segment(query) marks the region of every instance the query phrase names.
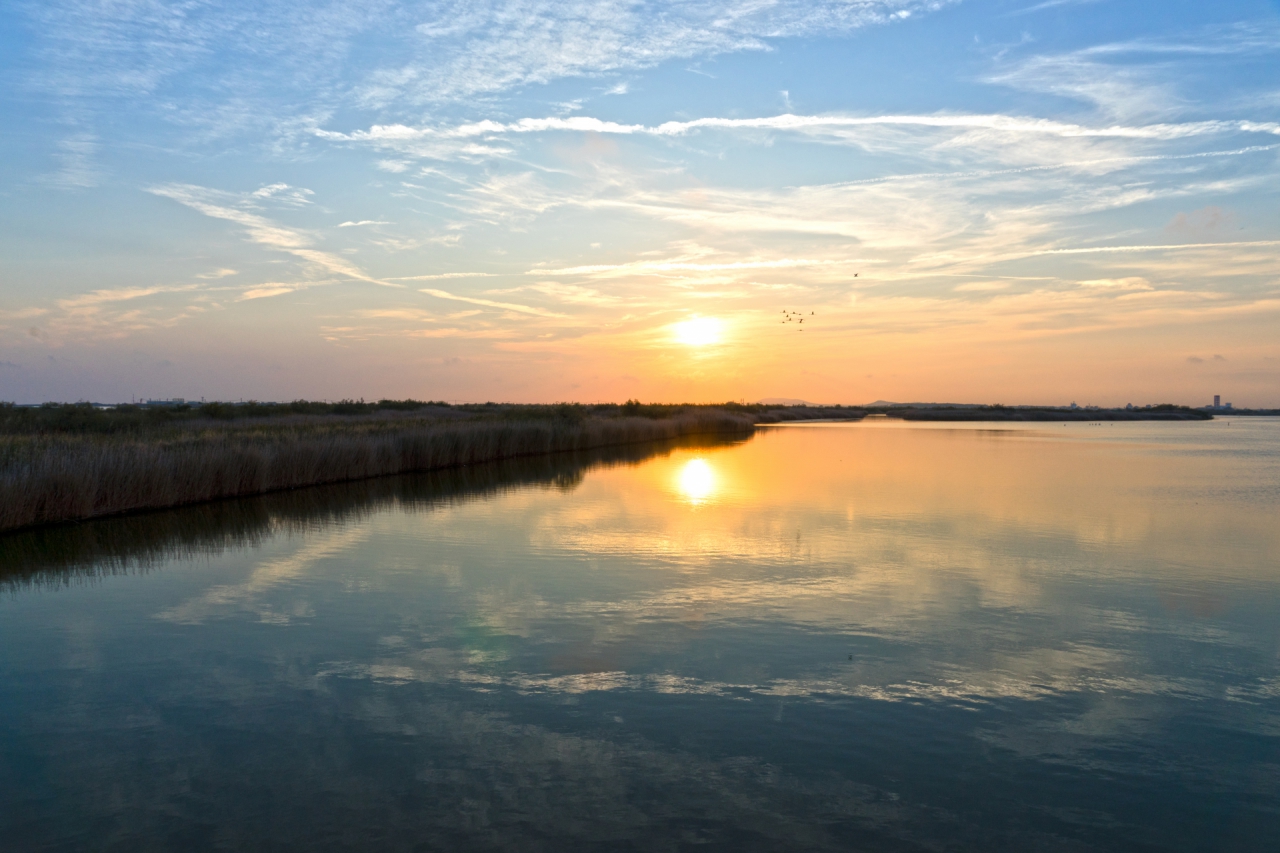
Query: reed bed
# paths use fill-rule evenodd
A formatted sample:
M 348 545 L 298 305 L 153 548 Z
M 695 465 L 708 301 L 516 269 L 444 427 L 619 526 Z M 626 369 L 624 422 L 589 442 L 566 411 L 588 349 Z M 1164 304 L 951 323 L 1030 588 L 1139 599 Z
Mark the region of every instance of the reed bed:
M 518 488 L 533 486 L 568 491 L 580 483 L 589 470 L 638 464 L 681 448 L 719 448 L 749 440 L 749 435 L 733 434 L 690 435 L 667 441 L 624 444 L 581 451 L 509 458 L 497 462 L 291 489 L 238 499 L 208 501 L 156 512 L 125 513 L 71 524 L 34 526 L 0 535 L 0 595 L 30 587 L 58 587 L 93 581 L 103 577 L 147 571 L 172 560 L 217 555 L 226 550 L 259 543 L 272 536 L 313 531 L 364 519 L 390 506 L 416 511 L 456 504 Z
M 411 418 L 278 423 L 256 427 L 204 427 L 147 437 L 66 435 L 13 436 L 0 443 L 0 531 L 201 502 L 395 474 L 438 470 L 501 460 L 711 434 L 750 434 L 754 421 L 749 415 L 721 410 L 700 410 L 660 419 L 638 417 L 444 422 Z

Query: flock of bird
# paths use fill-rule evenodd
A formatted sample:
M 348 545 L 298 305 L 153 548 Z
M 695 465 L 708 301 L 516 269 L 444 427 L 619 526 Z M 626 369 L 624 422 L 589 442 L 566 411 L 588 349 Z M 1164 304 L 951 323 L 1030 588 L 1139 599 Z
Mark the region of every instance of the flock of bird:
M 809 315 L 804 315 L 803 312 L 791 311 L 785 309 L 781 312 L 783 316 L 782 323 L 796 323 L 798 326 L 803 324 L 806 316 L 811 317 L 817 316 L 812 310 Z M 804 332 L 803 327 L 797 330 Z M 858 273 L 854 273 L 854 277 L 858 277 Z
M 794 322 L 798 324 L 804 324 L 805 315 L 801 312 L 788 311 L 784 309 L 782 312 L 784 318 L 780 322 L 785 323 Z M 809 317 L 815 316 L 815 312 L 810 311 Z M 798 331 L 805 331 L 801 327 Z

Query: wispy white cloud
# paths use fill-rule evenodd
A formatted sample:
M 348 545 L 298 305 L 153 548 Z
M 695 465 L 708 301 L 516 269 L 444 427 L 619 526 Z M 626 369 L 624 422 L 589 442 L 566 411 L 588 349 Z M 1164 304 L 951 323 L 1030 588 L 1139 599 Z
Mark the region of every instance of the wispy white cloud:
M 1006 281 L 980 281 L 959 285 L 953 288 L 954 292 L 962 293 L 975 292 L 979 293 L 996 291 L 1008 289 L 1012 283 Z
M 842 186 L 855 186 L 897 182 L 910 182 L 933 179 L 957 180 L 991 178 L 1040 172 L 1068 170 L 1095 171 L 1100 167 L 1107 171 L 1114 167 L 1135 164 L 1231 157 L 1276 150 L 1280 144 L 1270 145 L 1258 145 L 1226 150 L 1203 151 L 1184 154 L 1127 154 L 1000 169 L 987 169 L 972 171 L 928 172 L 910 172 L 842 182 Z
M 1012 16 L 1031 14 L 1037 12 L 1049 9 L 1065 6 L 1092 5 L 1106 0 L 1044 0 L 1044 1 L 1027 7 L 1015 10 L 1009 13 Z
M 420 292 L 442 299 L 462 302 L 538 316 L 556 318 L 564 317 L 564 315 L 543 309 L 519 304 L 500 302 L 484 299 L 458 295 L 436 289 L 424 288 Z
M 168 184 L 148 188 L 148 192 L 158 196 L 169 198 L 207 216 L 233 222 L 243 227 L 252 241 L 263 245 L 287 251 L 292 251 L 310 245 L 311 239 L 301 232 L 273 222 L 259 215 L 236 205 L 244 201 L 226 193 L 195 185 L 185 184 Z
M 1028 253 L 1023 256 L 1122 253 L 1138 253 L 1206 249 L 1216 249 L 1251 247 L 1267 247 L 1280 246 L 1280 240 L 1267 240 L 1263 241 L 1231 241 L 1200 243 L 1171 244 L 1126 245 L 1083 247 L 1073 248 L 1043 249 Z
M 218 78 L 218 87 L 197 87 L 200 108 L 184 110 L 186 119 L 198 121 L 210 112 L 243 124 L 281 118 L 253 106 L 281 100 L 281 91 L 330 106 L 353 91 L 363 103 L 466 101 L 475 96 L 558 79 L 648 68 L 671 59 L 713 56 L 730 52 L 766 50 L 771 39 L 818 33 L 831 34 L 912 18 L 959 0 L 774 0 L 742 4 L 727 0 L 686 3 L 675 0 L 446 0 L 424 3 L 287 0 L 262 4 L 191 0 L 179 3 L 132 0 L 98 3 L 51 0 L 26 5 L 46 61 L 37 84 L 65 97 L 155 93 L 178 79 Z M 359 37 L 375 36 L 394 49 L 375 54 L 371 64 L 350 48 Z M 385 65 L 388 53 L 401 59 Z
M 230 268 L 221 268 L 211 272 L 200 274 L 195 277 L 205 279 L 219 279 L 238 274 L 238 271 Z
M 26 307 L 9 310 L 0 310 L 0 320 L 27 320 L 36 318 L 48 314 L 48 309 L 37 306 L 28 306 Z
M 301 289 L 300 285 L 288 283 L 269 283 L 254 286 L 246 289 L 237 297 L 237 301 L 247 301 L 289 294 Z
M 29 330 L 30 335 L 42 341 L 62 345 L 73 342 L 82 344 L 94 340 L 123 339 L 135 333 L 173 326 L 205 309 L 196 305 L 211 285 L 188 283 L 184 284 L 133 286 L 99 288 L 83 293 L 52 299 L 50 307 L 29 308 L 15 314 L 15 318 L 41 318 L 41 328 Z M 0 325 L 6 317 L 0 311 Z
M 515 336 L 514 331 L 502 329 L 471 329 L 455 327 L 441 327 L 426 329 L 414 329 L 405 331 L 399 334 L 404 337 L 423 338 L 451 338 L 474 339 L 495 339 L 510 338 Z
M 782 133 L 894 152 L 908 145 L 918 152 L 973 149 L 1059 166 L 1065 160 L 1103 162 L 1110 158 L 1082 156 L 1088 149 L 1074 149 L 1067 153 L 1059 146 L 1044 147 L 1054 139 L 1078 143 L 1124 141 L 1157 143 L 1234 134 L 1260 134 L 1280 137 L 1280 123 L 1248 120 L 1206 120 L 1187 122 L 1084 124 L 1024 116 L 997 114 L 799 115 L 787 114 L 745 119 L 711 117 L 649 125 L 620 123 L 587 116 L 527 118 L 512 122 L 486 120 L 451 126 L 415 127 L 404 125 L 373 125 L 369 129 L 346 132 L 317 129 L 313 133 L 329 141 L 360 144 L 421 158 L 479 160 L 510 156 L 513 150 L 502 140 L 506 137 L 547 133 L 589 133 L 602 135 L 677 138 L 701 131 L 735 133 Z M 926 135 L 883 139 L 876 135 L 889 131 L 915 131 Z
M 295 207 L 312 204 L 311 197 L 315 193 L 309 189 L 293 187 L 285 183 L 279 182 L 264 186 L 248 194 L 247 199 L 257 203 L 274 203 L 282 206 Z
M 538 292 L 567 304 L 590 306 L 614 305 L 622 301 L 618 295 L 605 294 L 596 289 L 557 282 L 548 281 L 503 290 L 487 291 L 493 294 L 501 294 L 528 291 Z
M 376 0 L 356 5 L 335 0 L 234 3 L 200 0 L 170 3 L 153 0 L 118 0 L 86 3 L 75 0 L 44 0 L 22 6 L 35 24 L 40 51 L 47 61 L 37 82 L 62 95 L 111 95 L 154 92 L 177 75 L 218 73 L 222 89 L 238 99 L 264 88 L 252 70 L 219 64 L 218 58 L 254 59 L 257 70 L 268 63 L 292 74 L 272 74 L 271 86 L 276 89 L 331 79 L 345 56 L 349 38 L 371 26 L 390 11 L 390 3 Z
M 1130 277 L 1086 280 L 1080 281 L 1079 285 L 1084 288 L 1097 289 L 1124 290 L 1153 290 L 1152 284 L 1144 278 L 1137 276 Z
M 101 289 L 78 295 L 57 300 L 58 306 L 65 310 L 91 309 L 106 303 L 124 302 L 163 293 L 174 293 L 189 292 L 197 289 L 198 285 L 178 285 L 170 286 L 128 287 L 112 289 Z
M 904 19 L 948 5 L 948 0 L 791 0 L 751 3 L 716 2 L 684 3 L 647 0 L 585 0 L 569 3 L 546 0 L 456 0 L 435 6 L 431 17 L 417 23 L 413 59 L 373 73 L 363 93 L 370 103 L 383 104 L 397 100 L 448 101 L 560 79 L 651 67 L 668 60 L 767 49 L 769 39 L 818 33 L 833 34 Z
M 385 280 L 392 281 L 431 280 L 456 279 L 467 278 L 492 277 L 497 274 L 492 273 L 478 272 L 449 272 L 451 273 L 427 274 L 423 275 L 390 277 Z
M 338 255 L 310 247 L 314 241 L 306 232 L 279 224 L 244 208 L 245 198 L 194 185 L 169 184 L 148 188 L 149 192 L 158 196 L 169 198 L 207 216 L 235 223 L 243 228 L 247 237 L 255 243 L 293 255 L 330 273 L 362 281 L 392 286 L 367 275 L 356 266 Z M 255 202 L 264 197 L 250 192 L 248 199 Z
M 404 125 L 374 125 L 370 129 L 344 133 L 319 129 L 314 132 L 318 137 L 339 141 L 386 143 L 410 142 L 426 138 L 456 139 L 505 134 L 521 134 L 563 131 L 623 135 L 679 136 L 701 129 L 819 132 L 847 128 L 886 126 L 905 126 L 948 129 L 973 129 L 996 130 L 1011 133 L 1074 137 L 1113 137 L 1135 139 L 1167 140 L 1229 132 L 1250 132 L 1280 135 L 1280 123 L 1243 120 L 1230 121 L 1224 120 L 1138 125 L 1109 125 L 1091 126 L 1040 118 L 997 114 L 897 114 L 872 116 L 783 114 L 774 116 L 741 119 L 709 117 L 683 121 L 669 121 L 655 126 L 619 123 L 586 116 L 531 118 L 505 123 L 487 120 L 449 127 L 412 127 Z
M 102 168 L 95 162 L 95 155 L 99 147 L 97 135 L 87 132 L 78 132 L 65 137 L 58 142 L 54 151 L 54 158 L 59 164 L 59 169 L 44 177 L 47 183 L 66 189 L 81 189 L 95 187 L 100 183 L 102 176 Z
M 1250 20 L 1237 20 L 1225 25 L 1219 24 L 1202 27 L 1196 31 L 1162 36 L 1152 35 L 1121 41 L 1110 41 L 1082 48 L 1077 53 L 1084 56 L 1143 55 L 1159 57 L 1172 55 L 1225 56 L 1273 53 L 1280 51 L 1280 24 L 1274 17 Z
M 642 261 L 614 264 L 591 265 L 553 269 L 535 268 L 523 272 L 527 276 L 563 275 L 576 276 L 607 276 L 660 275 L 673 272 L 701 272 L 779 269 L 871 263 L 877 263 L 875 259 L 826 259 L 781 258 L 782 259 L 712 263 L 693 262 L 680 260 Z
M 1124 119 L 1170 115 L 1185 111 L 1192 105 L 1179 87 L 1186 83 L 1185 75 L 1172 73 L 1168 61 L 1176 57 L 1273 53 L 1280 50 L 1280 27 L 1273 23 L 1242 22 L 1231 26 L 1215 26 L 1179 36 L 1149 37 L 1093 45 L 1062 53 L 1038 53 L 1011 63 L 986 77 L 989 82 L 1038 93 L 1055 95 L 1091 104 L 1108 116 Z M 1052 0 L 1022 11 L 1031 12 L 1070 2 L 1089 2 L 1085 0 Z
M 1158 69 L 1145 66 L 1127 66 L 1104 63 L 1081 52 L 1063 55 L 1042 55 L 1034 56 L 989 77 L 987 81 L 1037 93 L 1054 95 L 1091 104 L 1110 116 L 1121 119 L 1169 114 L 1184 106 L 1167 76 Z

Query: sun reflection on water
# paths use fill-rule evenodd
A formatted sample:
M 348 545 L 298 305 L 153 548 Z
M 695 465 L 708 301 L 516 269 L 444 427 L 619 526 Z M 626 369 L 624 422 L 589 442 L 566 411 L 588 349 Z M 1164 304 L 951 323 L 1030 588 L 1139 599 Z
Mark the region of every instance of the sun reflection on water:
M 716 476 L 714 470 L 705 459 L 695 458 L 685 464 L 678 475 L 678 484 L 679 490 L 690 504 L 698 505 L 704 503 L 713 495 L 716 489 Z

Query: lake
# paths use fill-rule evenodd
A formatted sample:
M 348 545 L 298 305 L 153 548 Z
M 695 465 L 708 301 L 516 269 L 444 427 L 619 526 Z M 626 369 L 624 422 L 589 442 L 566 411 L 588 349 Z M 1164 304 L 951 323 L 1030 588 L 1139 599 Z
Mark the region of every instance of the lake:
M 0 843 L 4 850 L 463 850 L 1272 851 L 1280 848 L 1280 419 L 1237 419 L 1182 423 L 913 425 L 891 420 L 767 427 L 745 442 L 689 442 L 378 480 L 54 528 L 0 538 Z

